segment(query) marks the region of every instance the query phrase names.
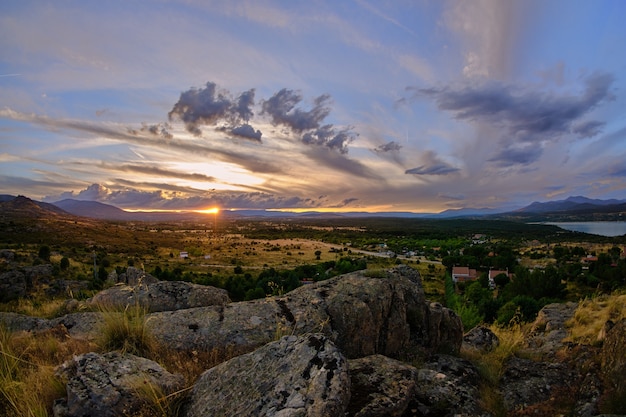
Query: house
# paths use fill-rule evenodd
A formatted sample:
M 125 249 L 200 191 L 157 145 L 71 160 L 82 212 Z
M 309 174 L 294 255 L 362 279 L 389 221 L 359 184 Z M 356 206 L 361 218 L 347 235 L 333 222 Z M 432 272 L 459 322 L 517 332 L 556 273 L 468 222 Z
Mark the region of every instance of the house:
M 495 288 L 496 286 L 494 279 L 497 275 L 504 274 L 511 278 L 510 274 L 509 274 L 508 270 L 496 270 L 490 269 L 488 273 L 488 280 L 490 288 Z
M 478 275 L 476 269 L 471 269 L 467 267 L 454 266 L 452 270 L 452 278 L 453 282 L 462 282 L 473 281 L 477 279 Z
M 179 256 L 181 259 L 185 259 L 189 258 L 189 253 L 186 251 L 181 251 L 179 255 Z

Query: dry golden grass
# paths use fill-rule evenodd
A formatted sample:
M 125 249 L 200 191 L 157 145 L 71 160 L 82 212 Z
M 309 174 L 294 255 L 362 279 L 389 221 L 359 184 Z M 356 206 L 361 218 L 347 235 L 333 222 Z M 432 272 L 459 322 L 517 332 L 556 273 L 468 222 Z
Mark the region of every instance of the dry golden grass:
M 74 355 L 94 350 L 95 346 L 89 342 L 70 338 L 65 328 L 61 327 L 34 334 L 23 332 L 12 332 L 0 327 L 0 415 L 11 417 L 44 417 L 52 414 L 52 405 L 54 400 L 65 395 L 65 387 L 54 375 L 54 368 Z
M 461 353 L 462 357 L 474 363 L 481 375 L 480 392 L 482 407 L 496 417 L 506 416 L 507 412 L 497 388 L 503 372 L 505 362 L 510 358 L 520 353 L 524 342 L 524 330 L 520 325 L 516 325 L 509 327 L 504 327 L 493 324 L 489 327 L 497 336 L 499 340 L 499 345 L 489 352 L 485 353 L 463 350 Z
M 581 301 L 573 317 L 566 324 L 569 328 L 570 335 L 568 339 L 575 343 L 594 344 L 598 343 L 598 337 L 603 329 L 605 324 L 608 320 L 617 321 L 626 317 L 626 294 L 615 294 L 613 295 L 599 295 L 593 298 Z

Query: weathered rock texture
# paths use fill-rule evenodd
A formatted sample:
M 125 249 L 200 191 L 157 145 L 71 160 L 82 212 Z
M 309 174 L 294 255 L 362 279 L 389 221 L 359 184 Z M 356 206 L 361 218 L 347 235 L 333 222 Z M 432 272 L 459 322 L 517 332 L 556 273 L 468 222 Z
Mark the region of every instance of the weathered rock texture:
M 431 304 L 425 299 L 419 273 L 408 267 L 401 266 L 390 271 L 386 278 L 375 278 L 366 276 L 360 271 L 301 287 L 283 296 L 226 305 L 150 314 L 148 324 L 158 340 L 171 348 L 182 350 L 209 350 L 229 345 L 248 346 L 252 349 L 274 339 L 277 334 L 302 334 L 319 332 L 329 336 L 349 359 L 378 353 L 393 357 L 408 349 L 418 346 L 427 351 L 458 352 L 462 341 L 462 325 L 459 317 L 450 310 L 438 304 Z
M 216 305 L 223 305 L 231 302 L 227 290 L 180 281 L 160 281 L 151 283 L 132 286 L 126 285 L 117 285 L 97 293 L 87 304 L 90 305 L 119 308 L 137 305 L 144 307 L 149 312 L 169 311 Z
M 311 334 L 300 337 L 286 336 L 277 341 L 266 345 L 251 353 L 234 358 L 205 372 L 195 385 L 186 413 L 186 417 L 223 416 L 265 416 L 270 417 L 303 416 L 312 417 L 343 416 L 350 397 L 350 385 L 347 362 L 341 353 L 328 338 L 321 334 Z
M 572 318 L 579 304 L 572 302 L 567 303 L 555 303 L 547 305 L 540 310 L 532 326 L 528 339 L 528 346 L 532 348 L 537 353 L 549 356 L 553 356 L 557 351 L 564 347 L 563 339 L 568 335 L 568 332 L 565 323 Z
M 41 283 L 48 283 L 52 276 L 52 265 L 48 264 L 31 266 L 14 269 L 8 271 L 0 274 L 0 302 L 7 302 L 14 299 L 25 297 L 34 284 Z
M 486 353 L 491 351 L 499 345 L 499 340 L 496 334 L 490 329 L 484 326 L 477 326 L 466 333 L 463 337 L 463 349 Z
M 102 355 L 94 353 L 89 353 L 78 356 L 60 366 L 57 370 L 57 376 L 63 380 L 67 381 L 67 398 L 56 402 L 54 408 L 54 417 L 83 417 L 88 416 L 111 417 L 136 415 L 138 411 L 147 406 L 153 401 L 155 391 L 166 396 L 183 388 L 184 380 L 182 376 L 169 373 L 156 363 L 147 359 L 128 354 L 121 354 L 117 352 L 111 352 Z
M 402 362 L 380 355 L 374 355 L 349 361 L 351 385 L 351 397 L 346 416 L 363 417 L 391 417 L 404 415 L 417 390 L 417 378 L 418 370 L 414 367 Z
M 607 331 L 602 350 L 602 370 L 610 388 L 619 393 L 626 395 L 626 318 L 613 325 L 611 329 Z

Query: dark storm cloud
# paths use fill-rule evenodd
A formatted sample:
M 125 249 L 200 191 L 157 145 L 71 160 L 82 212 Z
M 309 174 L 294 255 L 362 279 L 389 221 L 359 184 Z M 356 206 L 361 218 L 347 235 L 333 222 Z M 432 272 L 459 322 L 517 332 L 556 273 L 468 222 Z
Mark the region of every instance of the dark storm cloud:
M 313 107 L 308 111 L 306 111 L 296 107 L 303 99 L 302 95 L 295 91 L 284 88 L 262 103 L 262 113 L 270 115 L 272 124 L 285 126 L 298 133 L 319 128 L 323 120 L 327 117 L 330 112 L 328 105 L 330 101 L 330 96 L 326 94 L 320 96 L 315 99 Z
M 394 141 L 389 142 L 381 145 L 372 150 L 377 153 L 398 152 L 402 147 L 401 145 Z
M 602 130 L 606 123 L 598 121 L 589 121 L 578 124 L 573 127 L 572 132 L 583 138 L 589 138 L 598 135 Z
M 614 96 L 610 90 L 615 78 L 609 74 L 594 74 L 584 80 L 584 90 L 578 95 L 558 95 L 545 93 L 498 83 L 488 83 L 456 88 L 452 87 L 432 88 L 407 88 L 414 93 L 411 99 L 422 98 L 431 98 L 439 109 L 451 112 L 456 119 L 488 124 L 501 130 L 500 141 L 507 147 L 491 161 L 510 162 L 528 164 L 539 158 L 542 152 L 541 142 L 560 137 L 565 134 L 572 133 L 580 137 L 590 137 L 598 134 L 603 123 L 599 121 L 580 122 L 581 118 L 603 102 L 613 100 Z M 522 149 L 510 148 L 512 144 L 522 145 Z M 539 148 L 529 148 L 529 144 L 539 144 Z
M 498 163 L 496 164 L 503 167 L 515 164 L 528 165 L 538 159 L 542 153 L 542 149 L 539 145 L 529 144 L 523 147 L 518 147 L 512 146 L 506 147 L 498 152 L 495 156 L 489 159 L 489 161 Z
M 227 90 L 218 89 L 215 83 L 207 82 L 204 88 L 193 88 L 182 93 L 178 101 L 168 114 L 170 120 L 180 119 L 184 124 L 187 130 L 196 136 L 202 136 L 201 126 L 216 126 L 222 123 L 227 127 L 226 131 L 231 131 L 247 123 L 254 114 L 252 110 L 254 103 L 255 90 L 251 89 L 241 94 L 235 99 Z M 260 137 L 253 136 L 253 140 L 260 140 Z

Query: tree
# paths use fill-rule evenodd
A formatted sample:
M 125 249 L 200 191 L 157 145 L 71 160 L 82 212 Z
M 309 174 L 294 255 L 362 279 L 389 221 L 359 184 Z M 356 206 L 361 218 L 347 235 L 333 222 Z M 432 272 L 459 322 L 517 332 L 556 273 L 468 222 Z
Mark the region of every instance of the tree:
M 68 258 L 67 257 L 63 257 L 60 262 L 60 269 L 62 270 L 66 270 L 69 268 L 70 264 L 70 262 Z
M 319 250 L 316 250 L 314 254 L 315 254 L 316 258 L 316 260 L 320 260 L 321 258 L 321 253 L 323 253 Z
M 44 245 L 39 248 L 38 257 L 39 258 L 45 261 L 49 262 L 51 253 L 49 246 L 45 245 Z

